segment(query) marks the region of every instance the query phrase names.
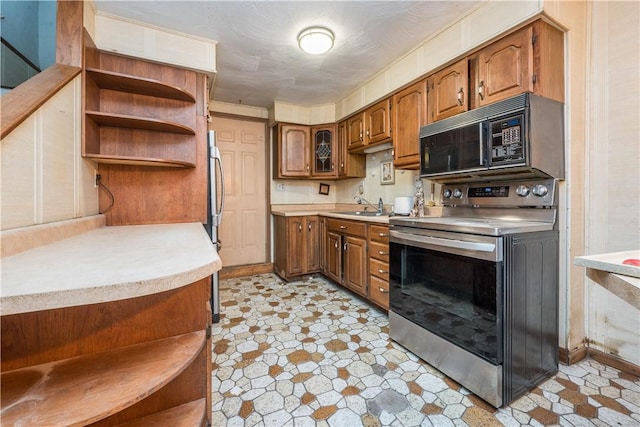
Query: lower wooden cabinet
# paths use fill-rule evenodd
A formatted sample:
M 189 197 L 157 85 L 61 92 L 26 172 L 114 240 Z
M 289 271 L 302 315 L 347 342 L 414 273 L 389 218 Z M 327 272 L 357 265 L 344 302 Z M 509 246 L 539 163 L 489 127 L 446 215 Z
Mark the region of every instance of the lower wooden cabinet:
M 301 275 L 320 272 L 320 224 L 318 216 L 293 216 L 289 217 L 275 216 L 274 222 L 275 244 L 275 258 L 274 269 L 277 274 L 286 280 Z
M 377 224 L 369 226 L 368 234 L 369 248 L 369 299 L 382 308 L 389 310 L 389 229 L 388 225 L 381 225 Z
M 343 248 L 344 252 L 344 262 L 343 279 L 342 284 L 353 291 L 365 297 L 368 297 L 367 280 L 367 243 L 365 238 L 350 236 L 345 236 Z

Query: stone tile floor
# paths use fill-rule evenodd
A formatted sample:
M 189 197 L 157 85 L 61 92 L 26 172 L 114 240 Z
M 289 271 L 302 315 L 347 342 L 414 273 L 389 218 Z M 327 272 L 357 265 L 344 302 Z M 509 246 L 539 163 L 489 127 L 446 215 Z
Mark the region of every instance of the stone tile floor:
M 221 322 L 213 327 L 213 426 L 329 426 L 333 427 L 380 426 L 533 426 L 550 425 L 573 426 L 640 426 L 640 379 L 590 359 L 570 366 L 561 365 L 557 375 L 506 407 L 496 410 L 450 379 L 389 339 L 387 315 L 319 276 L 287 283 L 271 273 L 245 278 L 224 280 L 221 284 Z

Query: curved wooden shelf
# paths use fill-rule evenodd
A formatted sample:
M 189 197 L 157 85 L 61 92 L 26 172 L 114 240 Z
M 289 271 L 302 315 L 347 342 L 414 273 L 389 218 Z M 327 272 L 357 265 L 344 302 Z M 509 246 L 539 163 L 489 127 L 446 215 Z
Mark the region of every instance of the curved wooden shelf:
M 191 128 L 178 123 L 151 118 L 140 117 L 121 114 L 107 113 L 96 111 L 85 111 L 86 116 L 90 118 L 99 125 L 124 128 L 138 129 L 152 131 L 166 132 L 179 134 L 194 135 L 196 134 L 195 130 Z
M 205 419 L 206 399 L 203 398 L 195 401 L 189 402 L 179 406 L 132 421 L 122 424 L 120 424 L 116 427 L 140 427 L 153 426 L 158 427 L 165 426 L 169 427 L 178 426 L 188 426 L 199 427 L 203 425 Z
M 104 89 L 133 93 L 144 95 L 190 102 L 195 103 L 195 97 L 190 93 L 178 87 L 172 86 L 157 80 L 133 76 L 125 74 L 93 68 L 86 68 L 87 75 L 97 84 L 99 88 Z
M 166 385 L 192 363 L 204 348 L 206 341 L 205 331 L 198 331 L 163 339 L 120 348 L 110 351 L 62 360 L 2 373 L 0 378 L 2 386 L 0 422 L 4 425 L 50 426 L 55 425 L 86 425 L 103 419 L 135 404 Z
M 170 159 L 144 158 L 121 156 L 94 154 L 85 154 L 83 157 L 91 159 L 98 163 L 109 164 L 144 166 L 160 167 L 183 168 L 193 168 L 197 165 L 194 163 Z

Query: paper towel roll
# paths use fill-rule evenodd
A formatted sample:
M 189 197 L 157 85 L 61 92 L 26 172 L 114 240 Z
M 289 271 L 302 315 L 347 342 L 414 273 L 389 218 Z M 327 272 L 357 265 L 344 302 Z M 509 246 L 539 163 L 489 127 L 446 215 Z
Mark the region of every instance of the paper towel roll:
M 394 204 L 394 213 L 400 215 L 409 215 L 413 206 L 413 196 L 405 196 L 401 197 L 395 197 Z

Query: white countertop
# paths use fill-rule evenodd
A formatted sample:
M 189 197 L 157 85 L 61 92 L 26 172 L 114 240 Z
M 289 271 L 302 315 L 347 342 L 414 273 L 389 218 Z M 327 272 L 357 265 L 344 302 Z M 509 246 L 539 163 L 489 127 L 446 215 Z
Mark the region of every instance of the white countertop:
M 583 266 L 588 268 L 601 270 L 607 272 L 631 277 L 640 278 L 640 267 L 630 265 L 622 264 L 623 261 L 627 259 L 640 259 L 640 250 L 633 250 L 635 251 L 630 251 L 610 253 L 586 256 L 575 257 L 574 262 L 577 265 Z
M 105 302 L 152 294 L 178 288 L 207 277 L 220 269 L 222 263 L 202 224 L 198 223 L 102 227 L 75 236 L 10 256 L 2 258 L 0 297 L 0 314 L 5 315 Z

